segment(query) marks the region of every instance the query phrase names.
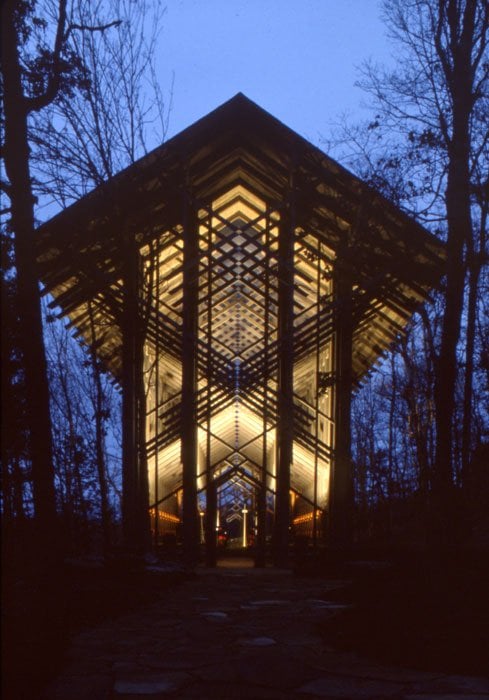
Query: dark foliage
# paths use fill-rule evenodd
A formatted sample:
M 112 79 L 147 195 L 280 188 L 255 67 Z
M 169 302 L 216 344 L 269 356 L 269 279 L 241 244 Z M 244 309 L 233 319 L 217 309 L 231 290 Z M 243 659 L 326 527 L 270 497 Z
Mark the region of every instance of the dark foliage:
M 340 600 L 353 606 L 321 626 L 321 633 L 326 642 L 342 650 L 354 650 L 379 662 L 437 672 L 486 676 L 489 665 L 489 609 L 487 605 L 487 591 L 489 587 L 489 559 L 486 551 L 453 550 L 435 557 L 418 554 L 403 554 L 386 561 L 352 563 L 343 566 L 339 573 L 351 577 L 352 583 L 348 589 L 337 591 Z
M 4 604 L 4 614 L 2 620 L 2 698 L 9 700 L 41 697 L 42 689 L 66 662 L 65 656 L 71 637 L 81 630 L 132 611 L 164 597 L 169 587 L 176 585 L 186 577 L 180 571 L 160 573 L 144 569 L 140 561 L 136 563 L 116 557 L 107 561 L 105 565 L 98 561 L 76 560 L 67 561 L 41 580 L 38 571 L 25 565 L 29 560 L 29 541 L 26 537 L 23 560 L 13 556 L 9 558 L 10 564 L 2 578 L 2 596 Z

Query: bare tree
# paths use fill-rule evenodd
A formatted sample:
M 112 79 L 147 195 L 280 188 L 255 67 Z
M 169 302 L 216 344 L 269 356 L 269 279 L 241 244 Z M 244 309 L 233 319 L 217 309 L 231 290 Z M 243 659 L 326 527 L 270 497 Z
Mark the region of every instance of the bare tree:
M 28 479 L 28 435 L 25 411 L 25 379 L 18 333 L 16 294 L 16 281 L 13 273 L 13 258 L 12 241 L 6 232 L 2 231 L 1 306 L 2 331 L 0 337 L 1 359 L 0 363 L 1 377 L 1 414 L 0 429 L 2 505 L 4 544 L 10 543 L 13 529 L 21 529 L 25 522 L 30 503 L 25 487 Z
M 32 8 L 29 3 L 6 0 L 2 6 L 2 68 L 4 116 L 4 161 L 8 182 L 3 185 L 11 201 L 11 227 L 14 233 L 15 256 L 22 348 L 25 376 L 35 508 L 38 525 L 37 533 L 44 545 L 43 550 L 49 551 L 48 542 L 54 543 L 56 533 L 55 522 L 56 512 L 49 396 L 34 243 L 35 228 L 34 217 L 34 201 L 29 163 L 30 157 L 28 122 L 29 115 L 49 103 L 59 90 L 63 76 L 62 59 L 66 26 L 66 2 L 61 2 L 54 45 L 46 54 L 48 66 L 42 74 L 44 81 L 40 88 L 35 85 L 30 94 L 26 92 L 26 63 L 21 60 L 21 46 L 28 33 L 26 18 Z M 32 72 L 36 68 L 31 62 Z
M 50 408 L 35 248 L 35 193 L 49 193 L 60 201 L 78 195 L 109 176 L 143 151 L 149 125 L 156 127 L 155 118 L 163 119 L 162 102 L 154 71 L 154 51 L 162 10 L 156 8 L 150 38 L 146 38 L 147 5 L 122 0 L 103 5 L 81 0 L 75 2 L 47 0 L 37 5 L 33 0 L 18 2 L 9 0 L 2 4 L 2 64 L 4 160 L 7 179 L 1 186 L 10 199 L 11 228 L 14 238 L 16 282 L 27 402 L 30 453 L 38 534 L 47 542 L 54 543 L 56 507 Z M 79 152 L 87 155 L 83 163 L 73 160 Z M 153 87 L 153 97 L 148 97 L 145 80 Z M 68 189 L 59 187 L 61 182 L 70 184 Z M 89 114 L 92 121 L 82 119 Z M 49 170 L 57 162 L 57 170 Z M 120 12 L 124 22 L 116 16 Z
M 454 462 L 456 439 L 454 424 L 460 368 L 460 352 L 465 353 L 464 372 L 465 395 L 462 421 L 464 434 L 461 460 L 467 465 L 470 461 L 473 402 L 473 355 L 476 311 L 481 274 L 488 259 L 486 230 L 489 183 L 489 58 L 488 53 L 489 7 L 485 0 L 383 0 L 383 16 L 396 50 L 396 66 L 392 71 L 369 62 L 364 67 L 360 86 L 370 94 L 375 116 L 366 126 L 347 130 L 343 137 L 349 144 L 351 159 L 360 173 L 444 238 L 447 244 L 447 262 L 440 329 L 432 328 L 430 350 L 433 354 L 435 376 L 434 387 L 436 446 L 431 484 L 434 516 L 431 526 L 439 544 L 448 538 L 452 492 L 456 470 Z M 464 314 L 464 303 L 467 299 L 467 319 Z
M 109 421 L 112 414 L 117 415 L 120 409 L 118 393 L 110 376 L 96 355 L 93 346 L 88 349 L 80 342 L 75 342 L 69 329 L 65 327 L 51 314 L 47 314 L 46 340 L 51 396 L 54 442 L 54 458 L 58 498 L 64 523 L 67 545 L 74 554 L 90 548 L 99 550 L 96 523 L 101 522 L 102 550 L 107 555 L 113 542 L 114 518 L 118 511 L 118 500 L 113 484 L 114 478 L 120 480 L 120 466 L 109 453 L 109 444 L 114 442 L 110 436 Z M 89 310 L 95 324 L 93 309 Z
M 149 147 L 163 142 L 170 110 L 164 105 L 155 67 L 156 49 L 164 11 L 159 1 L 135 3 L 130 0 L 112 0 L 106 3 L 94 3 L 89 0 L 44 0 L 40 2 L 4 3 L 4 76 L 6 182 L 2 185 L 12 199 L 12 228 L 15 234 L 16 272 L 24 334 L 26 377 L 32 428 L 31 449 L 37 508 L 42 519 L 55 519 L 55 496 L 48 386 L 34 247 L 34 197 L 40 197 L 40 206 L 53 201 L 63 206 L 87 192 L 145 153 Z M 104 400 L 98 360 L 93 352 L 91 356 L 94 382 L 97 466 L 106 542 L 108 535 L 107 515 L 109 510 L 104 459 Z M 68 384 L 65 392 L 65 404 L 69 402 Z
M 156 49 L 164 11 L 158 1 L 135 3 L 128 0 L 111 0 L 101 6 L 82 0 L 75 0 L 74 7 L 81 26 L 108 26 L 111 17 L 118 17 L 118 28 L 112 32 L 81 32 L 75 35 L 73 41 L 86 73 L 86 79 L 80 91 L 68 99 L 60 98 L 48 110 L 33 121 L 35 145 L 33 162 L 41 193 L 64 206 L 100 184 L 147 152 L 150 147 L 161 144 L 165 136 L 170 109 L 165 105 L 156 75 Z M 92 365 L 94 407 L 96 462 L 100 493 L 105 549 L 108 549 L 110 524 L 105 454 L 105 414 L 100 362 L 94 349 L 89 354 Z M 139 454 L 142 498 L 140 507 L 142 527 L 147 526 L 147 484 L 143 438 L 139 435 Z M 101 330 L 97 314 L 91 313 L 90 332 L 92 349 Z M 141 357 L 144 338 L 144 321 L 140 324 L 132 316 L 128 329 L 141 325 L 137 342 Z M 144 387 L 138 387 L 141 416 L 145 416 Z
M 32 130 L 35 146 L 33 153 L 33 167 L 40 192 L 63 207 L 108 179 L 164 140 L 167 129 L 171 103 L 171 91 L 168 106 L 164 101 L 161 87 L 156 74 L 157 48 L 164 12 L 159 0 L 136 2 L 129 0 L 110 0 L 102 4 L 84 0 L 73 0 L 73 11 L 80 26 L 110 26 L 111 18 L 118 17 L 118 25 L 116 31 L 77 32 L 72 35 L 73 47 L 82 62 L 84 77 L 81 89 L 72 95 L 63 95 L 46 110 L 32 121 Z

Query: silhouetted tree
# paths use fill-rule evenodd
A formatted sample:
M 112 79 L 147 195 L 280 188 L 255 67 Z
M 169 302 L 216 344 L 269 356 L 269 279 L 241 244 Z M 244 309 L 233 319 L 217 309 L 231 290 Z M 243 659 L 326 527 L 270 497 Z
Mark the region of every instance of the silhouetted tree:
M 48 388 L 34 245 L 34 196 L 42 196 L 42 203 L 53 199 L 63 206 L 103 181 L 144 153 L 153 134 L 159 144 L 163 140 L 167 118 L 155 72 L 155 50 L 163 13 L 159 2 L 142 3 L 120 0 L 97 4 L 83 0 L 60 0 L 56 2 L 6 2 L 2 10 L 4 34 L 3 77 L 5 113 L 5 160 L 7 181 L 1 185 L 11 199 L 12 229 L 15 247 L 14 265 L 17 307 L 23 331 L 21 357 L 25 367 L 26 409 L 31 417 L 28 439 L 37 516 L 51 528 L 55 513 L 55 490 Z M 101 365 L 95 354 L 91 352 L 95 430 L 94 435 L 95 459 L 106 545 L 109 531 L 109 505 L 106 467 L 104 463 L 106 410 Z M 72 402 L 73 379 L 65 366 L 50 374 L 58 376 L 56 400 L 64 404 L 62 415 L 68 419 L 70 439 L 63 448 L 65 465 L 73 469 L 70 479 L 81 469 L 78 431 L 71 429 L 78 419 L 75 412 L 86 412 L 87 403 Z
M 478 295 L 482 277 L 487 274 L 487 205 L 489 193 L 489 58 L 488 53 L 489 5 L 483 0 L 384 0 L 383 5 L 384 20 L 396 50 L 396 66 L 391 70 L 367 62 L 359 85 L 371 95 L 375 116 L 366 126 L 346 130 L 342 137 L 349 143 L 350 160 L 359 172 L 398 204 L 404 207 L 444 238 L 447 244 L 447 263 L 440 318 L 430 310 L 429 351 L 434 373 L 433 392 L 436 439 L 434 461 L 430 480 L 432 520 L 431 527 L 438 545 L 449 539 L 454 481 L 459 472 L 458 456 L 465 470 L 475 446 L 472 436 L 474 406 L 473 395 L 474 354 Z M 419 358 L 409 358 L 407 367 L 412 377 Z M 422 449 L 420 433 L 417 448 Z
M 11 529 L 23 523 L 31 505 L 25 487 L 29 477 L 28 466 L 29 456 L 25 398 L 25 379 L 18 333 L 18 310 L 16 297 L 17 289 L 16 280 L 13 271 L 13 248 L 12 241 L 6 230 L 2 230 L 1 243 L 2 258 L 1 273 L 1 308 L 2 330 L 0 335 L 1 351 L 0 363 L 1 379 L 1 390 L 0 395 L 1 405 L 0 438 L 1 455 L 2 507 L 4 543 L 10 542 Z
M 41 109 L 53 99 L 72 72 L 65 59 L 66 3 L 61 1 L 53 48 L 44 47 L 38 55 L 22 60 L 21 51 L 30 37 L 29 21 L 35 24 L 39 21 L 33 16 L 34 3 L 6 0 L 2 6 L 2 77 L 4 116 L 4 161 L 8 182 L 4 187 L 11 201 L 11 226 L 14 236 L 15 260 L 20 336 L 25 377 L 26 400 L 35 512 L 37 523 L 37 536 L 44 540 L 42 550 L 51 551 L 56 538 L 55 517 L 56 513 L 49 395 L 34 242 L 35 229 L 33 192 L 29 163 L 30 156 L 28 118 L 32 112 Z
M 160 144 L 164 141 L 169 110 L 164 103 L 156 75 L 156 48 L 163 12 L 159 3 L 134 3 L 129 0 L 111 0 L 102 7 L 78 0 L 75 4 L 82 26 L 105 25 L 113 15 L 120 19 L 120 24 L 115 32 L 81 33 L 76 35 L 75 45 L 89 79 L 83 89 L 68 99 L 60 98 L 48 110 L 32 122 L 35 145 L 33 163 L 38 180 L 43 184 L 41 191 L 63 205 L 101 184 L 146 153 L 150 145 Z M 108 547 L 109 514 L 104 458 L 105 409 L 101 383 L 102 366 L 95 349 L 103 329 L 94 304 L 90 314 L 90 335 L 94 390 L 97 406 L 94 411 L 96 456 L 105 542 Z M 145 392 L 142 374 L 137 380 L 138 412 L 141 416 L 136 460 L 140 467 L 131 462 L 125 473 L 137 473 L 141 497 L 137 518 L 149 533 L 146 462 L 144 433 L 145 423 Z M 137 356 L 142 359 L 147 312 L 135 303 L 122 335 L 136 334 Z M 120 222 L 121 239 L 132 236 L 135 232 L 125 231 L 125 222 Z M 134 263 L 136 250 L 127 258 L 130 266 Z M 114 201 L 112 210 L 117 217 L 118 203 Z M 125 295 L 129 287 L 126 277 L 123 284 Z
M 165 137 L 171 104 L 166 105 L 156 73 L 157 48 L 164 12 L 158 0 L 135 2 L 131 0 L 109 0 L 103 4 L 82 0 L 72 0 L 73 10 L 81 27 L 110 26 L 113 18 L 119 18 L 116 31 L 80 31 L 72 33 L 71 42 L 83 66 L 86 78 L 79 90 L 72 94 L 62 94 L 41 114 L 35 115 L 32 122 L 33 150 L 33 171 L 38 182 L 39 191 L 63 207 L 107 180 L 146 153 L 150 148 L 161 144 Z

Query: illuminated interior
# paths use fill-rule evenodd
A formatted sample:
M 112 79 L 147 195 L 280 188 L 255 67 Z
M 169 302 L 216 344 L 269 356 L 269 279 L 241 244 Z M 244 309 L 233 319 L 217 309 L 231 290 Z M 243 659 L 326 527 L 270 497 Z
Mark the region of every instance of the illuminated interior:
M 199 225 L 198 402 L 198 456 L 195 476 L 204 509 L 207 478 L 225 477 L 219 489 L 220 509 L 236 511 L 245 504 L 253 510 L 257 487 L 265 480 L 272 510 L 275 490 L 275 433 L 277 393 L 277 266 L 279 213 L 242 185 L 238 184 L 199 211 Z M 318 336 L 319 305 L 332 297 L 331 267 L 335 254 L 312 235 L 296 230 L 294 257 L 295 282 L 294 297 L 295 336 L 301 334 L 308 339 L 294 367 L 294 400 L 297 428 L 293 446 L 293 464 L 291 470 L 291 495 L 296 511 L 323 511 L 327 503 L 333 428 L 331 388 L 318 386 L 318 379 L 332 373 L 332 336 L 324 340 Z M 178 492 L 181 487 L 179 410 L 182 367 L 169 348 L 147 343 L 145 349 L 145 367 L 147 387 L 147 411 L 148 463 L 151 507 L 178 512 Z M 148 248 L 145 252 L 145 278 L 152 287 L 145 290 L 178 328 L 182 315 L 183 250 L 181 240 L 166 231 L 161 239 L 169 241 L 155 253 Z

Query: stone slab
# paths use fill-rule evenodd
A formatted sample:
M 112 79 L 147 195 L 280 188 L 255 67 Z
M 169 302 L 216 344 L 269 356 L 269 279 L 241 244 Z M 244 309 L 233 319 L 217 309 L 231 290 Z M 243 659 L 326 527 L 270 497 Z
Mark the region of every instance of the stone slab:
M 278 644 L 275 639 L 268 637 L 263 636 L 259 637 L 255 637 L 247 639 L 241 639 L 238 643 L 243 646 L 260 647 L 267 647 L 272 646 Z
M 436 694 L 465 693 L 479 696 L 484 694 L 489 695 L 489 678 L 454 675 L 441 675 L 436 679 L 414 685 L 410 692 L 417 694 Z
M 143 673 L 138 675 L 122 677 L 116 680 L 114 684 L 114 696 L 143 695 L 154 695 L 172 693 L 176 691 L 189 681 L 191 677 L 187 674 L 181 673 L 159 674 Z
M 301 693 L 318 697 L 339 698 L 346 698 L 350 700 L 355 700 L 358 698 L 377 698 L 375 699 L 394 697 L 399 697 L 400 687 L 397 683 L 388 682 L 366 679 L 357 679 L 344 676 L 330 676 L 326 677 L 317 678 L 306 683 L 297 690 Z
M 284 606 L 288 606 L 292 604 L 292 601 L 288 600 L 278 599 L 270 599 L 268 600 L 260 600 L 250 601 L 251 606 L 259 607 Z
M 63 676 L 50 685 L 43 695 L 50 700 L 105 700 L 109 697 L 112 681 L 110 676 L 105 675 L 103 676 L 93 674 L 85 677 L 75 677 Z
M 227 613 L 220 611 L 209 611 L 207 612 L 202 612 L 201 615 L 203 617 L 210 620 L 217 621 L 224 620 L 228 619 L 229 615 Z
M 409 694 L 403 696 L 403 700 L 489 700 L 489 694 L 475 694 L 457 693 L 455 694 Z

